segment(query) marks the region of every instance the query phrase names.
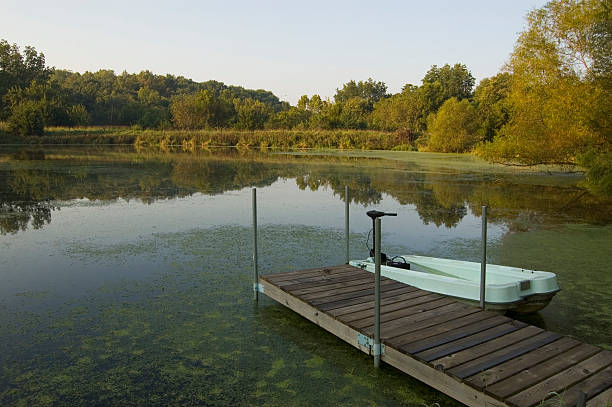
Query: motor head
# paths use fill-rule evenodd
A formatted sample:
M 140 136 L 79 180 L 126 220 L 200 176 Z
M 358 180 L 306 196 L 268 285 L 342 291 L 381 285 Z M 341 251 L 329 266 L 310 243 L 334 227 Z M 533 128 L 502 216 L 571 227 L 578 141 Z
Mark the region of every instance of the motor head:
M 374 220 L 375 219 L 379 217 L 388 216 L 397 216 L 397 213 L 393 213 L 385 212 L 375 210 L 371 210 L 366 213 L 367 215 L 368 216 Z

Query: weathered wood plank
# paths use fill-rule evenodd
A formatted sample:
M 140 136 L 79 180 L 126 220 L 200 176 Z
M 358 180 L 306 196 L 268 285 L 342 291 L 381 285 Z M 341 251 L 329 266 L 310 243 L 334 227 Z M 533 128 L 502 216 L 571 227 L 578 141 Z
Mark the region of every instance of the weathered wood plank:
M 349 280 L 341 281 L 332 280 L 324 281 L 320 284 L 303 286 L 298 285 L 298 288 L 281 287 L 283 290 L 291 293 L 296 296 L 301 296 L 312 293 L 323 292 L 328 292 L 333 289 L 353 287 L 354 286 L 364 285 L 371 286 L 374 282 L 374 278 L 367 276 L 365 277 L 353 277 Z
M 418 352 L 414 356 L 427 362 L 461 351 L 507 334 L 513 332 L 526 326 L 526 324 L 518 321 L 510 321 L 510 322 L 499 325 L 465 337 L 460 336 L 453 331 L 447 335 L 440 335 L 438 340 L 441 344 L 426 350 Z M 469 330 L 467 330 L 459 333 L 469 333 Z
M 384 329 L 387 334 L 395 330 L 400 329 L 404 332 L 407 324 L 412 322 L 419 321 L 426 318 L 442 314 L 446 311 L 450 312 L 455 310 L 460 309 L 459 305 L 453 300 L 446 298 L 442 298 L 433 300 L 402 310 L 390 312 L 381 316 L 381 333 Z M 365 332 L 373 332 L 374 317 L 372 316 L 353 322 L 353 325 L 361 329 L 366 327 Z
M 609 407 L 612 402 L 612 387 L 611 387 L 599 394 L 587 400 L 587 407 Z
M 323 298 L 327 301 L 330 298 L 344 294 L 348 294 L 359 293 L 363 291 L 372 291 L 373 293 L 374 288 L 372 282 L 367 282 L 362 284 L 354 285 L 348 285 L 344 287 L 315 292 L 306 294 L 300 295 L 300 298 L 309 301 Z M 401 287 L 401 283 L 389 279 L 380 283 L 381 287 L 392 286 Z
M 265 274 L 261 274 L 260 277 L 268 281 L 273 282 L 277 282 L 285 280 L 294 278 L 297 276 L 302 277 L 306 277 L 310 275 L 319 275 L 323 274 L 332 275 L 332 274 L 348 270 L 357 272 L 362 270 L 352 266 L 346 265 L 338 265 L 336 266 L 322 267 L 309 269 L 305 270 L 299 270 L 276 273 Z
M 347 270 L 347 271 L 336 273 L 329 275 L 319 273 L 315 275 L 303 278 L 304 277 L 298 277 L 281 281 L 275 281 L 274 284 L 286 290 L 294 290 L 302 288 L 313 287 L 333 282 L 350 281 L 354 279 L 370 277 L 373 282 L 375 277 L 372 275 L 368 276 L 361 273 L 357 273 L 353 270 Z
M 533 336 L 540 334 L 543 330 L 533 326 L 528 326 L 518 330 L 476 346 L 470 348 L 429 362 L 437 368 L 446 370 L 495 351 L 499 349 Z
M 550 392 L 555 392 L 559 393 L 577 383 L 592 375 L 596 372 L 612 364 L 612 352 L 603 350 L 602 351 L 587 359 L 525 390 L 507 399 L 507 402 L 517 407 L 530 407 L 549 397 Z
M 520 356 L 467 378 L 466 381 L 478 388 L 482 388 L 490 386 L 500 381 L 510 377 L 520 372 L 525 369 L 529 369 L 535 366 L 559 355 L 579 345 L 580 341 L 567 337 L 563 337 L 556 341 L 537 349 Z
M 542 362 L 536 365 L 532 366 L 525 364 L 525 368 L 515 375 L 494 383 L 487 383 L 486 391 L 495 397 L 502 398 L 506 398 L 548 378 L 592 356 L 600 351 L 600 348 L 586 344 L 580 344 L 565 352 L 557 355 L 557 357 Z
M 598 372 L 563 392 L 563 406 L 566 407 L 575 406 L 578 400 L 579 394 L 581 391 L 587 394 L 587 398 L 592 398 L 600 394 L 608 389 L 612 388 L 612 366 L 608 366 L 608 367 Z
M 349 305 L 355 305 L 373 301 L 374 297 L 374 290 L 370 290 L 360 296 L 346 298 L 340 299 L 336 298 L 332 299 L 328 299 L 328 301 L 321 301 L 317 303 L 317 307 L 322 310 L 328 312 L 335 309 L 345 307 Z M 409 286 L 401 286 L 398 288 L 393 287 L 390 289 L 386 289 L 386 287 L 381 287 L 381 300 L 388 297 L 392 297 L 403 294 L 408 293 L 413 291 L 413 287 Z
M 416 332 L 407 335 L 394 338 L 393 343 L 399 345 L 395 346 L 408 353 L 412 354 L 426 350 L 447 342 L 455 338 L 463 337 L 475 332 L 479 332 L 510 321 L 507 317 L 500 316 L 490 312 L 482 311 L 441 324 Z
M 452 302 L 450 304 L 419 312 L 413 315 L 381 323 L 381 336 L 386 340 L 390 340 L 395 337 L 411 332 L 426 328 L 463 316 L 480 311 L 478 308 L 471 307 L 467 307 L 463 304 Z M 373 332 L 374 328 L 372 324 L 365 329 L 365 332 Z M 424 308 L 427 304 L 423 304 Z
M 331 296 L 319 295 L 312 295 L 301 297 L 313 305 L 318 306 L 325 303 L 338 301 L 351 298 L 362 297 L 365 295 L 374 295 L 374 289 L 372 286 L 356 291 L 350 291 L 343 293 L 334 292 Z M 404 284 L 390 281 L 381 282 L 381 291 L 385 291 L 404 288 Z M 306 297 L 314 297 L 312 298 L 304 298 Z
M 436 294 L 430 294 L 421 296 L 404 301 L 383 305 L 381 303 L 380 312 L 381 315 L 385 314 L 388 315 L 395 311 L 404 310 L 418 305 L 436 300 L 440 300 L 443 298 Z M 367 318 L 373 317 L 374 311 L 374 307 L 368 309 L 347 314 L 344 314 L 338 317 L 341 321 L 348 322 L 355 321 Z
M 451 374 L 462 379 L 483 371 L 511 359 L 559 339 L 562 336 L 553 332 L 544 332 L 539 335 L 529 338 L 475 359 L 464 364 L 453 368 L 447 371 Z
M 337 317 L 355 312 L 366 310 L 373 312 L 374 306 L 374 300 L 372 299 L 366 302 L 365 302 L 332 309 L 327 311 L 331 315 Z M 424 296 L 435 295 L 425 291 L 414 288 L 414 290 L 405 293 L 383 298 L 381 297 L 381 306 L 384 306 Z

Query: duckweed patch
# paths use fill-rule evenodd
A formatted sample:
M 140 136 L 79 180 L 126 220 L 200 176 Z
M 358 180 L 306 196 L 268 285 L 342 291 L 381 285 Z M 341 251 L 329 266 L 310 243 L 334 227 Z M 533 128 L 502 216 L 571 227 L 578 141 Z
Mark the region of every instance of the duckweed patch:
M 388 367 L 376 374 L 370 358 L 271 300 L 263 297 L 255 307 L 252 300 L 250 258 L 240 250 L 227 250 L 228 247 L 250 247 L 251 229 L 235 226 L 210 229 L 198 229 L 172 234 L 158 234 L 126 246 L 124 252 L 119 245 L 103 246 L 90 250 L 81 245 L 66 248 L 73 256 L 87 256 L 87 262 L 101 262 L 109 267 L 119 267 L 127 257 L 150 256 L 163 259 L 160 253 L 172 252 L 176 255 L 164 260 L 153 278 L 131 282 L 121 281 L 109 282 L 47 315 L 16 313 L 14 321 L 31 321 L 20 326 L 19 337 L 29 337 L 29 343 L 2 341 L 6 351 L 0 357 L 0 405 L 221 405 L 234 406 L 263 405 L 274 406 L 297 405 L 412 405 L 416 402 L 441 401 L 443 405 L 457 405 L 454 401 Z M 259 230 L 268 237 L 261 245 L 262 270 L 274 272 L 296 268 L 342 262 L 342 231 L 312 227 L 268 225 Z M 405 387 L 408 383 L 414 393 L 406 400 Z M 48 325 L 39 325 L 34 322 L 41 318 L 50 320 Z M 292 249 L 279 252 L 280 244 Z

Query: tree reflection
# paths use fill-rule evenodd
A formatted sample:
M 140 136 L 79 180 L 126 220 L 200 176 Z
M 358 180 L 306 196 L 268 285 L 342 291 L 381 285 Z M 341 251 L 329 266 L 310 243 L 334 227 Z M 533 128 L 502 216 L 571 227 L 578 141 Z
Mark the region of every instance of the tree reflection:
M 436 168 L 427 164 L 405 163 L 346 157 L 312 156 L 264 154 L 250 151 L 225 150 L 203 151 L 194 153 L 176 152 L 170 153 L 96 150 L 87 153 L 69 150 L 57 154 L 47 153 L 44 161 L 6 160 L 0 163 L 0 234 L 15 233 L 31 227 L 39 228 L 50 222 L 52 213 L 58 206 L 57 202 L 83 198 L 106 201 L 136 199 L 150 204 L 158 200 L 187 196 L 194 193 L 217 194 L 246 187 L 270 185 L 280 179 L 293 179 L 301 190 L 329 189 L 343 201 L 345 185 L 349 186 L 351 203 L 367 206 L 380 204 L 385 193 L 404 205 L 414 205 L 422 221 L 449 228 L 454 227 L 470 212 L 480 217 L 482 204 L 490 206 L 489 219 L 493 222 L 506 222 L 512 230 L 524 230 L 532 225 L 558 221 L 563 218 L 593 223 L 609 223 L 612 217 L 612 202 L 595 196 L 573 185 L 543 185 L 510 175 L 497 175 L 493 178 L 481 173 Z
M 39 202 L 0 203 L 0 234 L 14 234 L 20 231 L 25 231 L 30 225 L 35 229 L 39 229 L 51 222 L 51 211 L 58 209 L 48 202 L 41 201 Z

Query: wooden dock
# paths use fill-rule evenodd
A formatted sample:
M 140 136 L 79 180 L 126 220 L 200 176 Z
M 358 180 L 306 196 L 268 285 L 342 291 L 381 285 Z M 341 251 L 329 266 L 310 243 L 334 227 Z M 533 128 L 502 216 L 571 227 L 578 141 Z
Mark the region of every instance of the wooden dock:
M 553 399 L 555 406 L 576 406 L 581 392 L 587 394 L 587 406 L 609 406 L 612 402 L 612 352 L 491 312 L 383 277 L 381 281 L 381 336 L 384 347 L 381 360 L 440 391 L 468 406 L 494 406 L 529 407 L 539 405 L 544 399 Z M 259 276 L 259 290 L 269 297 L 277 301 L 366 353 L 372 354 L 372 340 L 374 329 L 374 274 L 351 266 L 338 266 L 265 275 Z

